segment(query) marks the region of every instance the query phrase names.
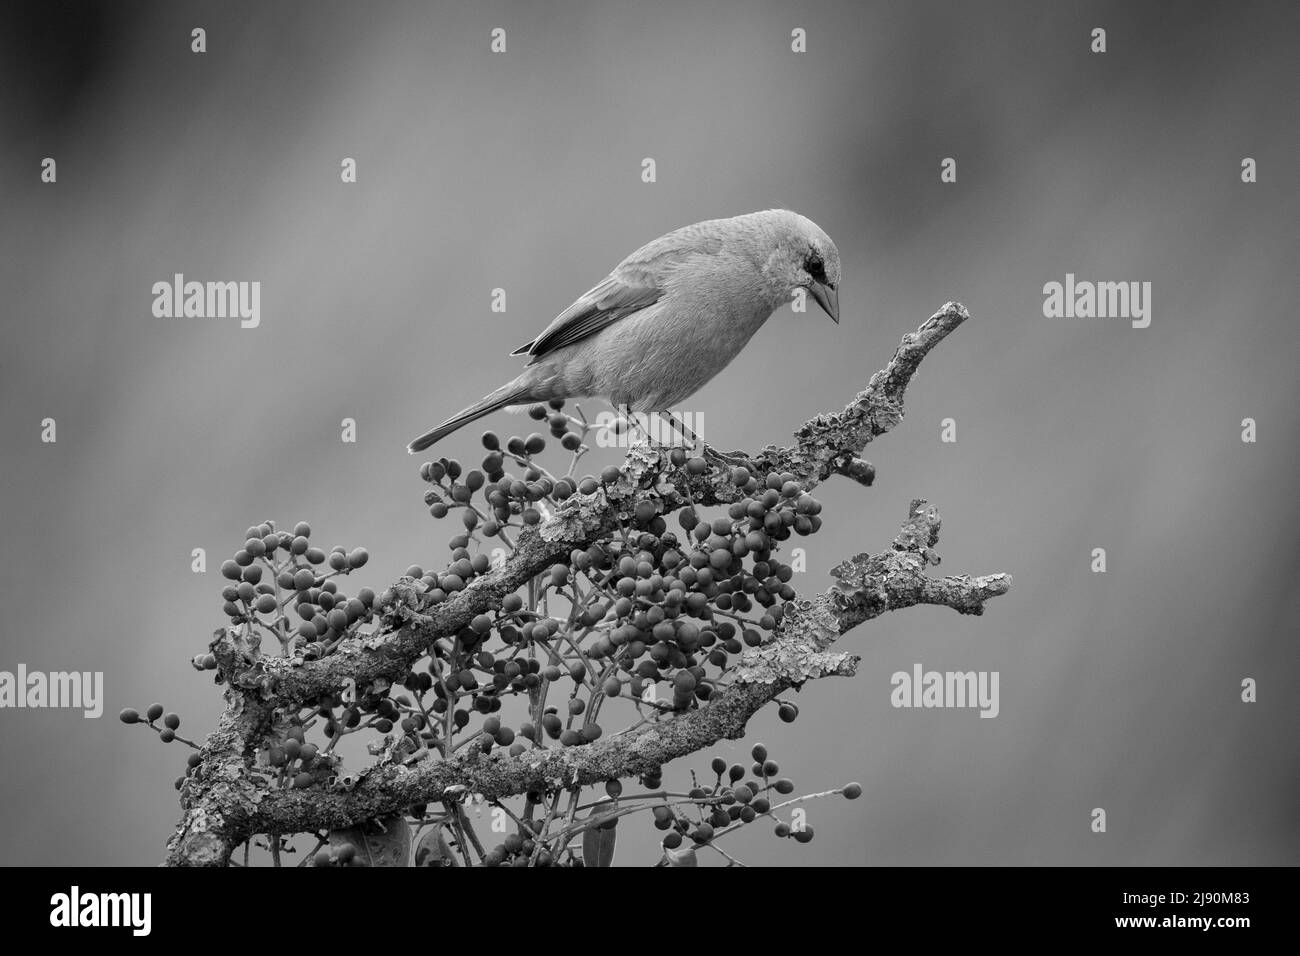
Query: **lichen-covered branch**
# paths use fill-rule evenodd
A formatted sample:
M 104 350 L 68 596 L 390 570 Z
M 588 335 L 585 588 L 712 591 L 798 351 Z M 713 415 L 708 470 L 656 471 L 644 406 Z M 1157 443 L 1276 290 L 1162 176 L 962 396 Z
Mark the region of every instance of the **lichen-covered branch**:
M 517 757 L 473 752 L 448 760 L 426 758 L 411 765 L 381 766 L 368 771 L 351 791 L 321 792 L 288 789 L 265 792 L 249 803 L 240 833 L 284 832 L 352 826 L 363 820 L 399 812 L 414 804 L 434 802 L 453 794 L 479 793 L 492 800 L 531 791 L 547 792 L 657 771 L 672 760 L 699 751 L 725 738 L 740 738 L 750 717 L 784 691 L 821 677 L 854 675 L 859 657 L 829 650 L 838 637 L 858 624 L 884 612 L 918 604 L 948 606 L 961 613 L 979 614 L 985 602 L 1007 591 L 1012 580 L 1007 573 L 978 578 L 953 577 L 936 580 L 924 574 L 925 565 L 937 562 L 933 549 L 939 526 L 938 510 L 916 500 L 893 549 L 873 555 L 860 555 L 835 569 L 836 584 L 812 601 L 794 601 L 772 643 L 746 651 L 727 688 L 700 710 L 666 718 L 639 731 L 579 747 L 531 750 Z
M 674 759 L 743 733 L 746 722 L 760 707 L 786 690 L 823 676 L 853 674 L 858 658 L 829 650 L 838 635 L 885 611 L 920 604 L 944 605 L 963 613 L 980 614 L 985 601 L 1008 590 L 1010 576 L 932 578 L 924 570 L 939 561 L 933 551 L 940 527 L 937 511 L 916 501 L 890 551 L 856 556 L 833 570 L 835 585 L 814 599 L 790 601 L 771 641 L 749 649 L 727 673 L 727 685 L 697 709 L 664 716 L 638 730 L 578 746 L 530 749 L 517 756 L 469 749 L 445 760 L 434 754 L 374 765 L 351 788 L 270 788 L 249 772 L 259 744 L 284 713 L 340 688 L 401 679 L 438 638 L 453 635 L 555 564 L 618 530 L 641 500 L 653 500 L 663 513 L 685 505 L 728 504 L 744 497 L 726 465 L 695 475 L 673 463 L 667 449 L 635 445 L 614 479 L 591 494 L 573 495 L 542 522 L 521 532 L 509 559 L 433 609 L 421 611 L 414 583 L 406 579 L 394 586 L 396 597 L 378 635 L 346 641 L 327 657 L 315 661 L 267 656 L 239 627 L 219 630 L 210 645 L 226 687 L 227 711 L 201 750 L 202 761 L 182 790 L 183 817 L 169 845 L 169 864 L 222 865 L 236 846 L 256 833 L 289 833 L 350 826 L 415 805 L 475 792 L 494 799 L 530 791 L 551 791 L 655 771 Z M 904 391 L 925 354 L 969 316 L 962 306 L 951 302 L 904 339 L 892 359 L 840 413 L 821 415 L 801 426 L 791 447 L 768 446 L 748 460 L 756 471 L 788 472 L 805 491 L 835 473 L 869 485 L 875 470 L 858 457 L 866 444 L 901 421 Z
M 380 677 L 396 679 L 439 637 L 455 633 L 477 615 L 498 606 L 502 598 L 577 548 L 583 548 L 618 528 L 619 520 L 627 520 L 639 499 L 662 499 L 667 511 L 689 499 L 700 505 L 727 504 L 742 497 L 725 468 L 712 469 L 707 475 L 693 476 L 670 464 L 667 449 L 636 445 L 627 456 L 618 481 L 590 495 L 575 495 L 547 521 L 520 534 L 515 552 L 504 566 L 489 573 L 429 615 L 412 615 L 403 621 L 403 626 L 375 641 L 349 643 L 325 660 L 302 663 L 288 659 L 258 658 L 254 663 L 233 628 L 219 631 L 211 646 L 223 673 L 236 687 L 266 687 L 282 701 L 301 702 L 322 693 L 334 692 L 348 679 L 360 686 Z M 906 334 L 892 359 L 840 413 L 819 415 L 799 428 L 794 445 L 783 448 L 768 445 L 752 460 L 757 468 L 791 473 L 807 491 L 833 473 L 845 473 L 868 485 L 875 469 L 856 457 L 871 440 L 893 428 L 903 417 L 903 393 L 924 355 L 970 316 L 962 305 L 949 302 L 914 333 Z

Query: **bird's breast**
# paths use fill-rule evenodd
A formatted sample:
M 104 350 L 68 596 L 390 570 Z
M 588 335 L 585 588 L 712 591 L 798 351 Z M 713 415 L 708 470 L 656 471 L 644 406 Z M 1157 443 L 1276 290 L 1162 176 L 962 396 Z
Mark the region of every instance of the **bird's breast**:
M 597 386 L 594 392 L 608 396 L 615 405 L 625 404 L 637 411 L 672 410 L 702 387 L 736 357 L 773 311 L 768 305 L 745 302 L 684 302 L 668 299 L 628 317 L 603 330 L 593 341 L 591 372 Z

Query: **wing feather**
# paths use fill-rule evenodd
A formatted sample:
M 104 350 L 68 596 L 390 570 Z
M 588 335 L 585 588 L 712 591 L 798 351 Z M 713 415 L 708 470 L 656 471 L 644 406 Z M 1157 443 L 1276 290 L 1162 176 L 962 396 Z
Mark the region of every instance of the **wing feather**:
M 721 247 L 721 240 L 711 235 L 702 235 L 692 232 L 703 224 L 663 236 L 633 253 L 599 283 L 585 293 L 563 312 L 534 340 L 515 350 L 512 355 L 529 354 L 533 362 L 554 351 L 589 337 L 627 316 L 654 304 L 665 294 L 664 279 L 673 265 L 690 255 L 715 254 Z

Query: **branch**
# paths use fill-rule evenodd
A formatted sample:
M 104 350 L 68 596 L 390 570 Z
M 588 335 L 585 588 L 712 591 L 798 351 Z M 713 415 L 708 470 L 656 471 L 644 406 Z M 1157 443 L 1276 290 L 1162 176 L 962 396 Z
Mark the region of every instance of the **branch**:
M 635 732 L 582 746 L 535 749 L 514 758 L 500 751 L 485 755 L 474 750 L 449 760 L 424 759 L 411 766 L 381 766 L 368 771 L 352 791 L 280 790 L 264 793 L 249 823 L 252 832 L 283 833 L 352 826 L 365 819 L 404 811 L 409 806 L 476 792 L 491 801 L 527 792 L 553 792 L 629 776 L 656 773 L 665 764 L 723 740 L 741 737 L 752 714 L 783 692 L 824 676 L 853 676 L 859 657 L 828 650 L 833 641 L 857 625 L 885 612 L 919 604 L 947 606 L 961 613 L 980 614 L 986 601 L 1009 590 L 1011 576 L 929 578 L 923 568 L 937 561 L 932 551 L 940 529 L 937 509 L 913 500 L 908 520 L 891 550 L 873 555 L 860 555 L 832 571 L 837 583 L 812 601 L 792 601 L 772 643 L 745 651 L 728 687 L 702 707 Z
M 874 555 L 861 554 L 834 568 L 835 585 L 814 599 L 790 601 L 771 642 L 745 651 L 726 688 L 698 709 L 665 718 L 641 730 L 579 746 L 533 749 L 515 757 L 470 749 L 448 760 L 429 755 L 413 763 L 370 767 L 352 788 L 269 789 L 247 774 L 257 746 L 285 713 L 352 681 L 359 690 L 380 678 L 400 681 L 437 638 L 452 635 L 548 568 L 616 531 L 641 500 L 652 500 L 665 514 L 691 501 L 698 505 L 728 504 L 745 496 L 732 480 L 732 463 L 721 464 L 698 476 L 672 464 L 668 450 L 638 445 L 630 451 L 615 480 L 592 494 L 569 497 L 546 522 L 524 529 L 510 558 L 428 613 L 418 612 L 418 587 L 407 578 L 393 587 L 398 598 L 384 620 L 390 629 L 370 639 L 345 641 L 334 654 L 314 662 L 265 656 L 235 628 L 218 630 L 211 645 L 227 689 L 227 711 L 201 751 L 202 762 L 181 790 L 184 815 L 169 845 L 169 864 L 221 865 L 248 836 L 351 826 L 371 818 L 470 793 L 496 799 L 529 791 L 551 791 L 658 771 L 662 765 L 723 739 L 740 737 L 750 716 L 781 693 L 820 676 L 853 675 L 859 658 L 827 649 L 839 635 L 882 612 L 918 604 L 935 604 L 974 614 L 1009 587 L 1010 576 L 931 578 L 924 568 L 937 562 L 938 512 L 916 500 L 891 550 Z M 805 491 L 836 473 L 870 485 L 875 469 L 858 457 L 867 443 L 893 428 L 903 417 L 903 394 L 924 355 L 969 316 L 964 306 L 951 302 L 903 340 L 888 365 L 839 413 L 820 415 L 799 428 L 792 447 L 767 446 L 748 462 L 753 473 L 788 472 Z
M 638 445 L 629 452 L 618 481 L 590 495 L 573 495 L 547 521 L 521 532 L 514 552 L 505 564 L 478 579 L 431 614 L 402 613 L 414 603 L 414 590 L 399 583 L 398 629 L 374 641 L 348 641 L 326 659 L 304 663 L 285 658 L 260 658 L 250 667 L 246 648 L 233 628 L 219 631 L 211 647 L 223 675 L 234 685 L 249 689 L 260 688 L 284 701 L 300 703 L 324 693 L 334 693 L 350 679 L 360 688 L 379 677 L 397 681 L 437 638 L 455 634 L 476 616 L 499 606 L 501 599 L 579 548 L 585 549 L 626 522 L 640 499 L 660 502 L 665 513 L 691 500 L 700 505 L 730 504 L 743 496 L 731 481 L 729 467 L 715 467 L 704 475 L 693 476 L 671 464 L 667 450 Z M 856 458 L 870 441 L 895 427 L 903 417 L 903 394 L 923 357 L 970 316 L 965 307 L 951 301 L 916 331 L 905 335 L 893 358 L 841 412 L 818 416 L 799 427 L 793 447 L 767 446 L 751 460 L 757 473 L 790 472 L 806 492 L 833 473 L 842 473 L 869 485 L 875 469 Z

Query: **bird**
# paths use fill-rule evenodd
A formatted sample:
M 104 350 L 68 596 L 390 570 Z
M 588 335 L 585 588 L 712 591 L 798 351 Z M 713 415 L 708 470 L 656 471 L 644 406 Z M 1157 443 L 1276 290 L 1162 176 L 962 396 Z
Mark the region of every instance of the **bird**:
M 501 408 L 565 399 L 597 397 L 635 413 L 671 412 L 723 370 L 774 312 L 802 289 L 838 324 L 841 257 L 831 238 L 809 218 L 787 209 L 770 209 L 733 217 L 703 221 L 667 233 L 630 254 L 603 279 L 564 310 L 536 338 L 510 353 L 530 359 L 518 376 L 409 443 L 408 453 L 423 451 L 460 428 Z

